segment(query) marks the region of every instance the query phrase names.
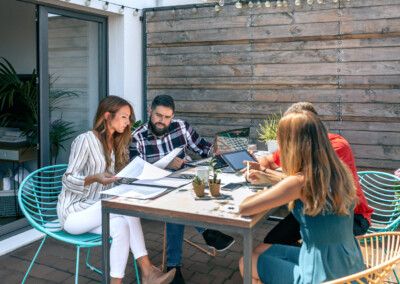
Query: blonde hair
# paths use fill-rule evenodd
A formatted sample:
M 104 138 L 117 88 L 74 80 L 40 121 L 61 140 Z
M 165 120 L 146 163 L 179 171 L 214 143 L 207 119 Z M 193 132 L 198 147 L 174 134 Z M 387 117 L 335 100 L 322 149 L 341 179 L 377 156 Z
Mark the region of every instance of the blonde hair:
M 115 156 L 115 168 L 116 172 L 120 171 L 129 161 L 127 149 L 131 141 L 131 126 L 135 119 L 135 117 L 132 106 L 125 100 L 119 97 L 115 96 L 108 96 L 101 101 L 98 107 L 94 121 L 93 130 L 97 131 L 100 135 L 100 141 L 103 147 L 105 155 L 107 172 L 111 173 L 110 169 L 111 161 L 110 150 L 107 141 L 107 134 L 108 124 L 105 118 L 104 114 L 108 112 L 111 114 L 112 118 L 114 118 L 119 109 L 125 106 L 129 106 L 131 115 L 130 116 L 130 123 L 125 129 L 123 133 L 113 132 L 113 149 Z
M 278 128 L 278 142 L 281 153 L 280 155 L 283 172 L 287 175 L 293 175 L 301 171 L 304 176 L 304 183 L 301 189 L 302 200 L 304 204 L 303 213 L 309 215 L 314 216 L 328 211 L 338 215 L 349 215 L 356 201 L 356 192 L 354 182 L 351 174 L 346 165 L 339 159 L 330 142 L 325 128 L 322 122 L 314 113 L 307 111 L 300 111 L 288 114 L 281 119 Z M 288 207 L 293 210 L 294 202 L 291 202 Z

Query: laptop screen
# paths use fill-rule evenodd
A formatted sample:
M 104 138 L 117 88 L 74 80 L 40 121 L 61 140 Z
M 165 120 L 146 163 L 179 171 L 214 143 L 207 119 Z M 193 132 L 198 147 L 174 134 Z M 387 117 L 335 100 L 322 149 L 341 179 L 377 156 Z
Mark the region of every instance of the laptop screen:
M 241 150 L 247 150 L 248 143 L 250 134 L 250 128 L 243 128 L 239 129 L 229 130 L 225 131 L 216 133 L 214 148 L 215 155 L 220 155 L 224 153 L 236 151 Z

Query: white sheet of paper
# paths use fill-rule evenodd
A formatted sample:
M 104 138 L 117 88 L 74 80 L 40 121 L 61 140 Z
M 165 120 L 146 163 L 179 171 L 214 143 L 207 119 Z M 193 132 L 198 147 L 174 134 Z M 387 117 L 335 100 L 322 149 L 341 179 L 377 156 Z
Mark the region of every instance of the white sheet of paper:
M 245 174 L 234 174 L 222 173 L 218 175 L 218 179 L 219 177 L 221 179 L 221 183 L 225 184 L 230 183 L 239 183 L 244 182 L 246 181 L 244 175 Z
M 168 171 L 159 168 L 145 161 L 139 157 L 134 158 L 129 164 L 116 175 L 118 177 L 132 178 L 141 179 L 159 179 L 167 176 L 172 173 Z
M 171 178 L 160 178 L 162 179 L 150 180 L 138 180 L 134 182 L 133 183 L 133 184 L 152 185 L 156 185 L 175 188 L 182 186 L 191 182 L 191 181 L 187 179 Z
M 169 153 L 161 159 L 153 164 L 153 165 L 163 169 L 167 167 L 170 162 L 178 155 L 180 154 L 183 149 L 184 148 L 175 148 L 174 150 Z
M 166 188 L 158 187 L 154 187 L 144 186 L 134 185 L 122 184 L 105 191 L 100 192 L 103 194 L 121 196 L 130 198 L 143 199 L 149 199 L 154 197 L 158 195 L 166 190 Z

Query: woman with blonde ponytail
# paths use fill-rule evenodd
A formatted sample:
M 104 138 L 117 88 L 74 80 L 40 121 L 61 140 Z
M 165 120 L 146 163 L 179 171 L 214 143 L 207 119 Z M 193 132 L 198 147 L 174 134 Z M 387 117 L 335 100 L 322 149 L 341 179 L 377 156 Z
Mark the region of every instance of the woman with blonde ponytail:
M 101 192 L 113 186 L 114 182 L 118 180 L 114 175 L 122 169 L 129 161 L 127 153 L 127 148 L 131 140 L 131 125 L 135 118 L 132 106 L 125 100 L 116 96 L 108 96 L 100 102 L 95 118 L 93 130 L 89 131 L 78 136 L 72 143 L 68 167 L 63 177 L 63 187 L 58 199 L 57 213 L 64 230 L 71 234 L 80 234 L 88 232 L 101 234 Z M 140 218 L 111 214 L 110 219 L 110 234 L 113 240 L 110 251 L 110 275 L 112 284 L 121 283 L 124 276 L 130 249 L 142 271 L 142 284 L 163 284 L 170 283 L 174 276 L 174 269 L 165 274 L 151 265 L 145 246 Z
M 357 200 L 355 187 L 351 173 L 335 153 L 328 138 L 327 132 L 322 122 L 314 113 L 307 111 L 286 114 L 281 120 L 278 127 L 278 142 L 280 151 L 282 170 L 287 177 L 274 186 L 245 199 L 240 206 L 239 211 L 244 216 L 252 215 L 289 203 L 289 208 L 300 225 L 300 231 L 303 241 L 302 248 L 276 244 L 262 244 L 255 248 L 253 255 L 253 283 L 258 283 L 259 279 L 264 283 L 319 283 L 334 279 L 358 272 L 364 269 L 363 259 L 357 242 L 353 233 L 353 208 Z M 239 263 L 241 273 L 243 270 L 243 258 Z

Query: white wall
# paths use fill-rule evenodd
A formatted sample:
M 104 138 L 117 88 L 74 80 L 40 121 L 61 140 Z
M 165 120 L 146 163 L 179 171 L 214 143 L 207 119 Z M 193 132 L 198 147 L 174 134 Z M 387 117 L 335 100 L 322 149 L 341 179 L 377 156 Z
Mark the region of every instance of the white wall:
M 34 5 L 12 0 L 0 0 L 0 56 L 6 58 L 14 67 L 17 73 L 22 74 L 31 74 L 34 68 L 36 68 L 36 56 L 35 21 L 35 7 Z

